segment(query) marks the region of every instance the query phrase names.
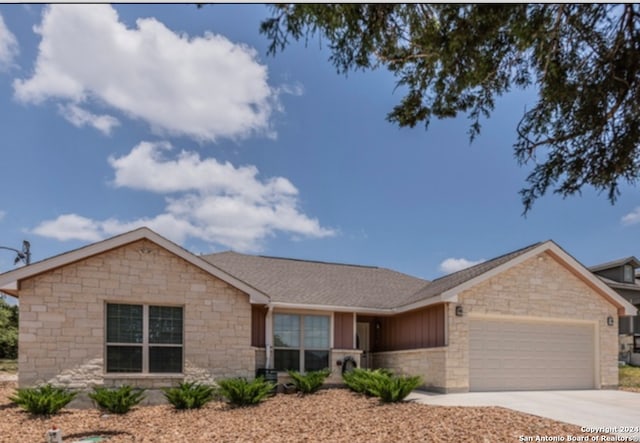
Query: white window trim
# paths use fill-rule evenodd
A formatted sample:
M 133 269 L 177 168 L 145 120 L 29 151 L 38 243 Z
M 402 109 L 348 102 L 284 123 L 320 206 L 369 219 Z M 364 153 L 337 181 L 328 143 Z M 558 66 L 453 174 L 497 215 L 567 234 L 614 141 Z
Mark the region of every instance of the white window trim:
M 121 376 L 146 374 L 164 376 L 175 374 L 183 374 L 185 357 L 184 346 L 184 329 L 185 325 L 184 318 L 185 307 L 182 305 L 175 305 L 150 303 L 135 303 L 119 301 L 115 302 L 106 302 L 104 312 L 105 343 L 104 348 L 104 373 L 113 376 Z M 106 307 L 110 305 L 123 305 L 142 306 L 143 311 L 142 320 L 143 320 L 142 343 L 131 343 L 107 342 L 107 335 L 106 331 L 108 318 L 108 310 Z M 182 344 L 149 344 L 149 306 L 172 307 L 182 308 Z M 107 348 L 110 346 L 115 346 L 142 347 L 142 372 L 107 372 Z M 176 372 L 149 372 L 149 361 L 150 347 L 163 347 L 182 348 L 182 353 L 181 366 L 182 372 L 174 373 Z
M 334 317 L 332 312 L 302 311 L 304 310 L 288 311 L 283 311 L 279 310 L 273 312 L 273 320 L 275 324 L 275 316 L 280 315 L 294 315 L 300 317 L 299 346 L 297 347 L 276 347 L 274 338 L 275 334 L 275 325 L 271 329 L 274 356 L 273 360 L 275 368 L 275 352 L 279 350 L 295 350 L 299 351 L 299 364 L 300 372 L 304 373 L 306 370 L 304 363 L 305 351 L 327 351 L 329 360 L 327 365 L 331 366 L 331 350 L 333 349 L 334 335 Z M 327 348 L 304 348 L 304 316 L 315 316 L 328 318 L 329 335 L 328 336 L 329 343 Z

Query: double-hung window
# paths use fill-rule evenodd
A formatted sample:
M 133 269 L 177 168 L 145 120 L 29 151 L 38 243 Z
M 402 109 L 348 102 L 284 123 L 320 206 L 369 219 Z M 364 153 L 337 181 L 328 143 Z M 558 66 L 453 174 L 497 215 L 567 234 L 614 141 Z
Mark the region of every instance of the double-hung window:
M 274 347 L 274 368 L 281 371 L 294 370 L 303 372 L 323 369 L 329 367 L 330 327 L 330 316 L 315 315 L 281 314 L 277 313 L 273 315 Z
M 183 308 L 174 306 L 162 306 L 123 304 L 106 304 L 106 373 L 181 373 L 183 366 Z

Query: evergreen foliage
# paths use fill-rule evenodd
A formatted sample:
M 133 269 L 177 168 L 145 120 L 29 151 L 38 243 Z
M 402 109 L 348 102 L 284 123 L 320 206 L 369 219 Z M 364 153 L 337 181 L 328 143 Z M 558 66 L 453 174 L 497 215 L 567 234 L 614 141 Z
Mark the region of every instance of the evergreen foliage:
M 18 355 L 18 306 L 11 306 L 0 296 L 0 359 L 16 359 Z
M 422 383 L 421 377 L 417 376 L 396 376 L 391 371 L 384 369 L 369 370 L 357 368 L 342 375 L 346 385 L 352 390 L 358 393 L 377 397 L 383 402 L 398 402 L 403 400 L 415 389 Z
M 56 413 L 74 399 L 77 393 L 69 391 L 63 388 L 55 387 L 49 384 L 34 388 L 25 388 L 17 389 L 14 394 L 9 399 L 27 411 L 35 415 L 52 415 Z
M 228 400 L 231 405 L 242 407 L 257 404 L 266 399 L 273 391 L 275 387 L 273 383 L 265 381 L 263 377 L 259 377 L 249 382 L 246 378 L 231 378 L 218 381 L 220 389 L 220 394 Z
M 93 392 L 88 394 L 89 398 L 93 400 L 99 407 L 106 410 L 111 413 L 118 414 L 125 414 L 133 407 L 139 404 L 144 398 L 144 389 L 136 388 L 126 385 L 117 388 L 95 387 Z
M 262 22 L 260 30 L 270 41 L 269 53 L 274 54 L 284 49 L 293 40 L 310 40 L 314 35 L 327 42 L 331 62 L 340 73 L 384 67 L 396 76 L 399 89 L 405 95 L 388 115 L 388 120 L 402 126 L 428 125 L 432 118 L 449 118 L 465 113 L 470 119 L 469 134 L 472 141 L 481 131 L 481 120 L 491 115 L 497 98 L 515 88 L 537 90 L 537 101 L 526 108 L 516 129 L 515 156 L 520 165 L 533 164 L 521 194 L 525 214 L 536 200 L 551 189 L 564 197 L 578 193 L 586 184 L 606 193 L 612 204 L 617 199 L 621 182 L 635 184 L 640 176 L 640 126 L 636 121 L 640 111 L 640 4 L 611 4 L 593 3 L 571 4 L 399 4 L 280 4 L 272 6 L 272 16 Z
M 320 389 L 326 379 L 332 372 L 328 369 L 322 369 L 324 370 L 313 371 L 309 371 L 304 374 L 297 371 L 288 371 L 289 376 L 292 378 L 293 383 L 298 391 L 304 394 L 309 394 L 314 393 Z
M 178 410 L 191 409 L 199 409 L 214 398 L 215 390 L 213 387 L 193 382 L 183 382 L 177 387 L 163 389 L 163 393 L 166 399 Z

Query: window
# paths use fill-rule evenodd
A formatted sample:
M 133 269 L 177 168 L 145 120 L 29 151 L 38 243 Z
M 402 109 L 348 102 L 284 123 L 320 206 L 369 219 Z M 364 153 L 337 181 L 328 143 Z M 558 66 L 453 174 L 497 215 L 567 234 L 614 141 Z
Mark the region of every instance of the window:
M 633 283 L 634 281 L 634 271 L 632 266 L 630 265 L 626 265 L 625 264 L 624 269 L 623 281 L 629 283 Z
M 329 332 L 330 322 L 328 316 L 314 315 L 280 314 L 274 314 L 274 343 L 274 363 L 275 369 L 282 371 L 288 370 L 305 371 L 319 370 L 329 367 Z
M 183 357 L 183 307 L 118 304 L 107 304 L 106 315 L 106 371 L 110 373 L 181 373 Z

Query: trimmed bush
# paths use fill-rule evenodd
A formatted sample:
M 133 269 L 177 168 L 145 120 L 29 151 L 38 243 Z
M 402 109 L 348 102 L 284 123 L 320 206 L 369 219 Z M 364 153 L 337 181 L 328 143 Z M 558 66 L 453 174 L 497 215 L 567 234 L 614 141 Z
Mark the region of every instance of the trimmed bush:
M 383 402 L 398 402 L 404 400 L 409 393 L 416 388 L 423 382 L 420 376 L 395 376 L 391 371 L 384 369 L 369 370 L 361 369 L 355 369 L 343 375 L 344 382 L 350 389 L 356 392 L 371 396 L 376 396 Z
M 118 414 L 125 414 L 133 407 L 139 404 L 144 398 L 144 389 L 138 388 L 133 388 L 127 385 L 124 385 L 118 388 L 94 387 L 94 391 L 88 394 L 89 398 L 93 400 L 99 407 L 111 413 Z
M 322 369 L 324 370 L 310 371 L 305 374 L 302 374 L 297 371 L 288 371 L 289 376 L 291 377 L 296 388 L 300 392 L 304 394 L 310 394 L 315 392 L 320 389 L 326 379 L 331 373 L 331 369 Z
M 177 410 L 193 409 L 199 409 L 214 398 L 215 390 L 213 387 L 193 382 L 183 382 L 177 387 L 162 389 L 165 397 Z
M 242 407 L 256 404 L 264 400 L 272 393 L 275 386 L 273 383 L 265 381 L 263 377 L 259 377 L 249 382 L 246 378 L 231 378 L 218 381 L 220 388 L 220 394 L 226 398 L 231 405 Z
M 77 393 L 73 392 L 47 384 L 36 388 L 27 388 L 17 389 L 14 395 L 8 398 L 30 413 L 37 415 L 51 415 L 56 413 L 74 399 Z

